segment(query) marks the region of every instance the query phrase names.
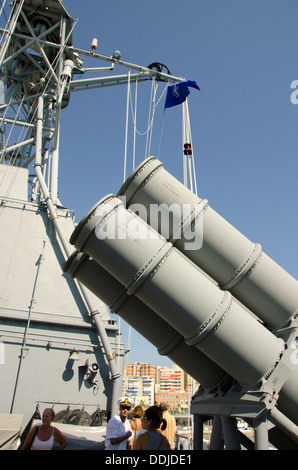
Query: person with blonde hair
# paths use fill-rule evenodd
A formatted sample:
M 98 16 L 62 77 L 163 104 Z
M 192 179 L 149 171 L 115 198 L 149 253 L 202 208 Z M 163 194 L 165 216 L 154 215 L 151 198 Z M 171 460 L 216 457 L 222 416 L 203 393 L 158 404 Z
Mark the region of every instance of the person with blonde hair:
M 170 444 L 172 450 L 173 450 L 175 446 L 176 426 L 176 422 L 174 416 L 173 416 L 168 412 L 168 408 L 166 403 L 161 401 L 160 405 L 159 405 L 163 413 L 163 418 L 167 421 L 167 425 L 166 429 L 161 432 L 167 437 L 167 438 Z
M 142 421 L 141 419 L 143 415 L 143 408 L 139 405 L 137 405 L 133 410 L 130 417 L 130 423 L 134 436 L 134 443 L 136 440 L 138 432 L 142 429 Z
M 55 413 L 52 408 L 48 408 L 44 410 L 42 417 L 42 424 L 34 426 L 30 431 L 27 436 L 20 450 L 52 450 L 55 440 L 59 445 L 56 450 L 62 450 L 67 446 L 67 441 L 59 429 L 55 428 L 51 424 L 55 417 Z

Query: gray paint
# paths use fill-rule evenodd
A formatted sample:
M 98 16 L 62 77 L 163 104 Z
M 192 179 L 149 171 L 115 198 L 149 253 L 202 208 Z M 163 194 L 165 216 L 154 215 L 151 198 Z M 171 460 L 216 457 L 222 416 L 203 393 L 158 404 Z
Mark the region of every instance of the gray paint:
M 243 385 L 255 385 L 266 373 L 270 372 L 283 350 L 284 346 L 283 341 L 277 338 L 252 317 L 239 303 L 234 301 L 230 293 L 223 292 L 191 261 L 156 232 L 134 213 L 126 210 L 122 202 L 117 198 L 109 196 L 99 202 L 83 219 L 71 237 L 71 242 L 75 244 L 76 248 L 85 252 L 120 282 L 124 285 L 129 295 L 135 295 L 180 333 L 183 335 L 187 344 L 194 345 L 219 366 Z M 254 340 L 253 350 L 247 336 L 249 331 Z M 266 344 L 265 351 L 262 344 Z
M 0 409 L 2 413 L 11 412 L 24 414 L 23 428 L 31 417 L 38 402 L 41 409 L 54 405 L 55 411 L 66 408 L 69 402 L 71 407 L 80 408 L 86 404 L 86 411 L 93 412 L 99 405 L 101 409 L 111 409 L 112 386 L 109 367 L 100 338 L 80 292 L 78 284 L 63 273 L 62 266 L 65 261 L 55 231 L 48 218 L 46 209 L 29 202 L 1 196 L 2 203 L 0 207 L 1 225 L 6 230 L 0 230 L 0 255 L 1 259 L 0 282 L 0 332 L 5 351 L 5 363 L 0 365 L 1 374 L 6 380 L 1 380 L 0 387 L 1 402 Z M 90 292 L 95 307 L 102 312 L 102 318 L 113 352 L 118 353 L 117 338 L 117 323 L 112 321 L 106 306 Z M 100 364 L 99 371 L 97 375 L 98 389 L 94 390 L 83 378 L 82 369 L 87 361 Z M 58 211 L 63 230 L 69 234 L 73 231 L 74 225 L 71 214 L 66 208 Z M 79 361 L 75 362 L 69 361 L 70 352 L 74 347 L 79 351 Z M 125 347 L 121 345 L 120 359 L 123 365 Z M 25 177 L 27 171 L 21 170 Z M 22 361 L 18 377 L 21 356 Z
M 270 327 L 278 328 L 284 325 L 298 310 L 298 288 L 297 281 L 263 252 L 261 246 L 252 242 L 225 220 L 210 207 L 207 201 L 199 198 L 163 168 L 162 163 L 154 157 L 150 157 L 140 165 L 130 176 L 119 191 L 118 196 L 125 197 L 126 206 L 133 209 L 133 205 L 143 205 L 147 211 L 140 211 L 140 216 L 147 215 L 147 223 L 150 215 L 150 208 L 152 204 L 171 206 L 175 203 L 182 208 L 184 203 L 191 205 L 193 211 L 197 210 L 203 219 L 203 246 L 197 250 L 185 250 L 185 239 L 182 237 L 174 242 L 175 246 L 200 267 L 217 282 L 222 289 L 228 290 Z M 161 232 L 161 224 L 154 226 L 157 231 Z M 181 220 L 176 220 L 176 228 L 180 226 Z M 199 226 L 198 221 L 193 228 Z
M 196 348 L 192 346 L 187 346 L 182 336 L 178 332 L 135 296 L 129 296 L 122 284 L 86 254 L 75 251 L 64 266 L 64 270 L 70 276 L 78 279 L 109 306 L 111 312 L 119 314 L 124 320 L 155 346 L 160 354 L 165 355 L 199 382 L 205 389 L 215 388 L 226 377 L 226 373 L 207 357 Z

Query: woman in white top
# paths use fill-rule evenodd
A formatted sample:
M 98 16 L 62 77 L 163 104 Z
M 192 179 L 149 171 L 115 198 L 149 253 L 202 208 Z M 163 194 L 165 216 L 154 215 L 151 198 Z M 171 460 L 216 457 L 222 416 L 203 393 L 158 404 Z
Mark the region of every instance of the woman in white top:
M 62 450 L 66 447 L 67 441 L 61 432 L 61 431 L 51 425 L 52 422 L 55 416 L 54 410 L 50 408 L 44 410 L 42 418 L 42 424 L 36 426 L 31 429 L 26 438 L 21 450 L 52 450 L 54 442 L 55 440 L 59 445 L 56 450 Z

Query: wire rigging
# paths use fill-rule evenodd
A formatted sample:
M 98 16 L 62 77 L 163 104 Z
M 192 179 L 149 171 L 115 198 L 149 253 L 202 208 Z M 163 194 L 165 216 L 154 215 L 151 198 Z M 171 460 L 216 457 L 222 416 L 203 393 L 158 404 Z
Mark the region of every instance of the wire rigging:
M 167 89 L 169 82 L 166 85 L 157 101 L 158 84 L 154 76 L 152 79 L 151 86 L 150 99 L 148 113 L 147 126 L 144 131 L 138 130 L 137 121 L 138 95 L 138 79 L 135 80 L 135 89 L 134 98 L 133 100 L 132 92 L 130 71 L 129 69 L 128 76 L 127 92 L 126 113 L 124 158 L 123 182 L 126 178 L 127 167 L 128 159 L 127 161 L 128 149 L 128 131 L 130 115 L 132 120 L 133 128 L 132 161 L 132 168 L 134 171 L 136 164 L 136 148 L 137 136 L 146 136 L 146 140 L 144 154 L 144 160 L 150 156 L 153 134 L 153 127 L 156 109 L 157 108 Z M 160 142 L 159 141 L 158 155 L 160 151 L 164 125 L 165 114 L 164 113 L 161 129 Z M 128 112 L 130 107 L 130 113 Z
M 183 156 L 183 165 L 184 185 L 188 186 L 189 183 L 189 189 L 197 195 L 197 190 L 196 175 L 194 159 L 192 140 L 189 112 L 188 102 L 187 98 L 182 104 L 182 137 L 184 145 Z

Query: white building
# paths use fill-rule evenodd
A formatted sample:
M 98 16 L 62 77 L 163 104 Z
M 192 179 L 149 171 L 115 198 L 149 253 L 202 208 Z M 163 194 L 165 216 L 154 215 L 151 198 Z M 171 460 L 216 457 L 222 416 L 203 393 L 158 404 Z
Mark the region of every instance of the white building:
M 181 391 L 185 390 L 185 373 L 181 368 L 177 366 L 173 366 L 172 368 L 157 366 L 156 375 L 156 392 L 169 392 L 170 390 L 174 390 Z
M 123 395 L 126 395 L 133 398 L 135 406 L 141 404 L 150 406 L 154 405 L 155 378 L 148 376 L 123 376 L 123 386 L 122 391 Z

